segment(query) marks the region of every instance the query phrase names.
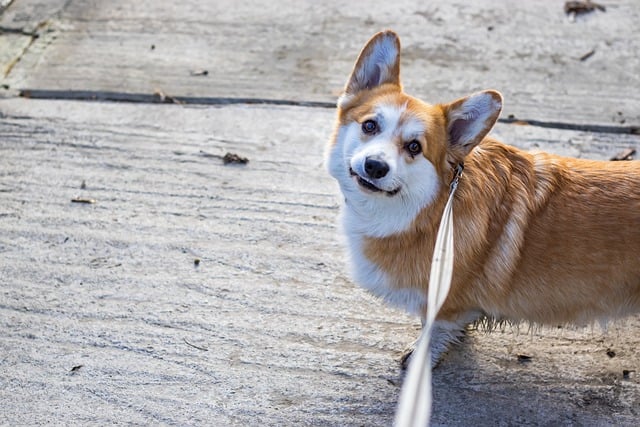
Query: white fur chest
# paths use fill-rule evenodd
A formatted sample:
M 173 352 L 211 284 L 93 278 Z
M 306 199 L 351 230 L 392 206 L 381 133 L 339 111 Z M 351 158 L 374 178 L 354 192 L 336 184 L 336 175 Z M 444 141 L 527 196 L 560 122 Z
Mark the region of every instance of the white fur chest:
M 390 305 L 416 315 L 421 316 L 426 304 L 426 297 L 423 292 L 413 289 L 405 288 L 376 264 L 367 258 L 364 252 L 364 235 L 358 231 L 348 227 L 354 224 L 353 212 L 348 206 L 344 206 L 342 213 L 342 223 L 347 242 L 351 275 L 355 282 Z

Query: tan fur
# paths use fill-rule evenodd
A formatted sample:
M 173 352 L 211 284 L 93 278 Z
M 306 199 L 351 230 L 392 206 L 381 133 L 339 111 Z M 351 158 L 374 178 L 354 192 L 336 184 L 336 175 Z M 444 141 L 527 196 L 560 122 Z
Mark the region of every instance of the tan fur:
M 530 154 L 487 138 L 465 160 L 465 168 L 454 202 L 455 260 L 451 291 L 438 317 L 442 320 L 454 320 L 460 314 L 476 310 L 496 317 L 550 324 L 578 322 L 624 315 L 640 309 L 640 162 L 601 162 L 564 158 L 543 153 Z M 421 288 L 426 293 L 435 237 L 449 187 L 443 185 L 439 199 L 419 215 L 410 231 L 382 239 L 367 238 L 365 254 L 391 276 L 400 286 Z M 451 171 L 442 177 L 447 184 L 452 176 Z M 442 157 L 429 159 L 440 164 L 444 161 Z
M 487 137 L 472 144 L 470 153 L 449 143 L 448 113 L 465 99 L 446 104 L 433 106 L 404 94 L 398 77 L 391 81 L 376 87 L 356 90 L 348 84 L 345 90 L 350 96 L 339 107 L 336 129 L 353 122 L 362 123 L 378 104 L 406 105 L 406 112 L 424 123 L 427 131 L 419 140 L 423 148 L 423 154 L 434 166 L 440 179 L 440 188 L 435 200 L 419 213 L 408 230 L 383 238 L 365 237 L 363 251 L 365 257 L 386 272 L 395 287 L 417 289 L 426 296 L 435 238 L 453 175 L 452 165 L 463 160 L 465 167 L 453 205 L 455 263 L 450 293 L 437 319 L 456 322 L 467 313 L 476 312 L 517 321 L 524 320 L 543 324 L 578 323 L 621 316 L 640 310 L 640 162 L 609 162 L 566 158 L 550 154 L 526 152 Z M 356 70 L 370 50 L 371 42 L 362 52 L 356 64 Z M 482 136 L 494 125 L 488 122 Z M 400 73 L 396 62 L 394 73 Z M 337 129 L 331 144 L 335 144 Z

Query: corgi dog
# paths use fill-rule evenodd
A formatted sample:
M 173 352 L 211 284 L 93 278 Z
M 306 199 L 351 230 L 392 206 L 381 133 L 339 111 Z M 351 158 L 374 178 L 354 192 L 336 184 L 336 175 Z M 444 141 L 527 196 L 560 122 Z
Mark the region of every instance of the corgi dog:
M 562 157 L 542 152 L 526 152 L 487 136 L 500 115 L 503 101 L 500 93 L 489 89 L 445 104 L 431 105 L 404 93 L 400 80 L 400 41 L 393 31 L 384 31 L 373 36 L 362 50 L 337 104 L 337 122 L 326 152 L 326 167 L 342 191 L 341 224 L 346 240 L 353 280 L 386 302 L 425 319 L 430 269 L 437 231 L 456 168 L 465 165 L 453 200 L 454 264 L 450 292 L 436 318 L 431 342 L 432 360 L 434 366 L 449 347 L 461 337 L 467 325 L 482 318 L 553 325 L 573 323 L 581 324 L 624 316 L 640 311 L 640 162 L 597 161 Z

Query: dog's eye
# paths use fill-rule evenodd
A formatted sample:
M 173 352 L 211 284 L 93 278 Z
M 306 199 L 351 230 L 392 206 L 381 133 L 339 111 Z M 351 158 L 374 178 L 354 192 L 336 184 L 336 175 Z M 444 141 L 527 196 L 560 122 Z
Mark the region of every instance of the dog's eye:
M 415 156 L 421 153 L 422 149 L 421 145 L 418 141 L 414 140 L 409 142 L 404 146 L 407 151 L 411 156 Z
M 369 135 L 375 133 L 378 129 L 378 125 L 376 121 L 372 120 L 367 120 L 362 123 L 362 129 L 363 133 Z

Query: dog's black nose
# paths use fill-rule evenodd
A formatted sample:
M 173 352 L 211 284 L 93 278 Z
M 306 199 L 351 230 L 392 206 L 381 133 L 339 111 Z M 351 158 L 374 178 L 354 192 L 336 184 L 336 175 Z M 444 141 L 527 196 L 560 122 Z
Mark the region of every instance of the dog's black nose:
M 384 177 L 389 171 L 389 167 L 387 163 L 378 156 L 370 156 L 365 159 L 364 168 L 365 171 L 368 176 L 374 179 L 378 179 Z

